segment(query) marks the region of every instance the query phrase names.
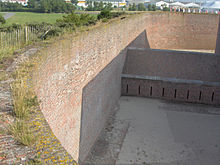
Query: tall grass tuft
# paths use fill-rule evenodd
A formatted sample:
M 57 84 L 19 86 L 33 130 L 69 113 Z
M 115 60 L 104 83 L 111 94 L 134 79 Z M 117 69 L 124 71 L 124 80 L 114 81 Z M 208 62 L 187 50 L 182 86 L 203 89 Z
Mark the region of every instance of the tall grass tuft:
M 33 134 L 29 127 L 25 122 L 21 120 L 18 120 L 16 121 L 12 124 L 9 126 L 9 133 L 13 135 L 16 140 L 22 144 L 27 146 L 31 146 L 35 142 L 36 138 Z

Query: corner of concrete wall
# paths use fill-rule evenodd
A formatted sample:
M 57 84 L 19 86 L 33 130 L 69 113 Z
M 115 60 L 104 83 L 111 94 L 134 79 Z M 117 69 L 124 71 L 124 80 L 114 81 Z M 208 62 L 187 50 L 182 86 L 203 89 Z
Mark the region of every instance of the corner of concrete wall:
M 144 30 L 141 34 L 134 39 L 135 40 L 131 42 L 128 47 L 144 48 L 150 48 L 150 46 L 147 36 L 146 30 Z
M 219 16 L 218 30 L 216 42 L 216 46 L 215 51 L 216 54 L 220 54 L 220 18 Z
M 121 95 L 121 75 L 124 64 L 127 49 L 125 49 L 120 52 L 118 56 L 113 59 L 101 72 L 97 74 L 95 78 L 90 81 L 83 89 L 82 98 L 81 127 L 79 153 L 80 162 L 82 162 L 88 154 L 93 145 L 101 131 L 104 126 L 108 116 L 113 109 L 117 106 L 119 98 Z

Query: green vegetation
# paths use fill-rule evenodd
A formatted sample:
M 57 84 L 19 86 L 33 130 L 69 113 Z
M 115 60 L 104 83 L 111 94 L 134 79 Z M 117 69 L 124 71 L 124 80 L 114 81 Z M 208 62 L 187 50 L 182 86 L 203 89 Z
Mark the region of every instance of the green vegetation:
M 73 11 L 76 7 L 72 4 L 65 3 L 65 1 L 63 0 L 30 0 L 28 1 L 28 5 L 27 7 L 23 7 L 21 4 L 17 3 L 0 2 L 0 11 L 27 11 L 47 13 L 69 13 Z
M 13 16 L 8 19 L 7 18 L 6 25 L 12 25 L 14 23 L 21 25 L 23 25 L 27 23 L 33 22 L 37 22 L 39 23 L 44 22 L 48 23 L 53 24 L 55 23 L 57 19 L 61 19 L 62 17 L 66 15 L 66 14 L 47 13 L 41 13 L 25 12 L 16 12 L 14 16 Z
M 92 15 L 86 14 L 75 14 L 73 11 L 72 13 L 68 15 L 63 17 L 63 19 L 59 19 L 55 24 L 55 26 L 59 27 L 60 28 L 65 28 L 73 30 L 75 30 L 76 27 L 92 25 L 95 25 L 97 21 L 96 17 Z
M 113 8 L 111 3 L 104 3 L 101 1 L 102 2 L 93 1 L 95 2 L 89 1 L 87 1 L 88 8 L 87 6 L 86 10 L 89 11 L 97 11 L 106 10 L 104 9 L 108 10 L 112 10 Z
M 3 24 L 7 23 L 6 22 L 6 21 L 2 15 L 0 15 L 0 25 Z
M 103 20 L 103 22 L 107 22 L 106 19 L 111 19 L 112 18 L 118 17 L 126 13 L 122 12 L 111 12 L 110 10 L 106 9 L 105 9 L 101 11 L 100 14 L 99 13 L 97 17 L 100 21 L 100 19 L 104 19 L 106 20 Z
M 128 10 L 131 11 L 146 11 L 146 7 L 145 7 L 144 3 L 139 3 L 137 6 L 134 2 L 132 5 L 130 3 Z
M 145 7 L 144 3 L 139 3 L 138 6 L 138 11 L 146 11 L 146 7 Z
M 131 5 L 130 3 L 129 6 L 128 10 L 131 11 L 136 11 L 137 9 L 136 4 L 134 3 Z
M 171 10 L 167 7 L 163 7 L 163 11 L 169 11 Z
M 36 136 L 35 138 L 32 132 L 28 126 L 24 121 L 15 121 L 11 126 L 10 124 L 9 131 L 17 141 L 24 145 L 28 146 L 33 145 L 35 140 L 36 140 Z
M 156 11 L 156 7 L 153 3 L 153 5 L 149 4 L 148 7 L 148 11 Z
M 37 139 L 38 138 L 34 136 L 33 131 L 33 124 L 28 120 L 30 120 L 30 116 L 33 115 L 38 107 L 38 103 L 37 98 L 34 94 L 33 89 L 29 86 L 31 85 L 30 81 L 29 81 L 31 77 L 30 73 L 33 71 L 33 66 L 34 66 L 31 62 L 27 62 L 24 64 L 20 65 L 18 69 L 13 73 L 13 76 L 15 80 L 11 85 L 13 101 L 13 114 L 16 119 L 14 123 L 10 124 L 9 129 L 9 133 L 12 134 L 15 139 L 22 144 L 25 145 L 29 146 L 34 144 Z

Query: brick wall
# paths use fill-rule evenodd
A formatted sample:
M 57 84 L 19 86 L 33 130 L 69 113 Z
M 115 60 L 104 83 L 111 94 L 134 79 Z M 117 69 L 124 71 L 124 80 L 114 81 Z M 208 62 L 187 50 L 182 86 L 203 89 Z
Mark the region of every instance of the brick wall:
M 177 13 L 165 15 L 166 14 L 162 13 L 156 16 L 152 16 L 149 23 L 146 24 L 147 30 L 147 34 L 150 45 L 151 48 L 156 49 L 206 49 L 206 50 L 210 49 L 214 50 L 216 42 L 217 35 L 217 30 L 219 19 L 219 15 L 195 14 L 187 14 Z
M 213 17 L 209 16 L 199 15 L 194 19 L 191 14 L 187 15 L 171 13 L 156 13 L 150 13 L 140 14 L 121 20 L 120 19 L 85 32 L 79 35 L 73 35 L 65 36 L 50 46 L 45 50 L 42 51 L 43 57 L 34 75 L 35 83 L 35 90 L 41 103 L 40 107 L 46 119 L 54 133 L 64 147 L 72 156 L 76 161 L 83 160 L 87 152 L 90 148 L 96 137 L 101 129 L 100 125 L 90 125 L 90 123 L 94 123 L 97 118 L 101 118 L 105 119 L 108 113 L 118 100 L 119 94 L 117 93 L 110 99 L 107 91 L 116 91 L 119 87 L 115 85 L 116 81 L 120 84 L 118 77 L 120 70 L 116 73 L 114 67 L 110 67 L 105 71 L 101 72 L 112 60 L 136 38 L 142 33 L 141 40 L 147 41 L 142 32 L 146 31 L 150 47 L 163 48 L 176 48 L 180 47 L 189 48 L 201 48 L 195 45 L 208 43 L 206 49 L 210 49 L 214 48 L 214 34 L 217 33 L 217 16 L 213 15 Z M 183 24 L 181 20 L 188 22 L 188 28 L 200 35 L 198 36 L 188 35 L 189 39 L 179 41 L 180 36 L 186 35 L 181 29 Z M 105 84 L 112 79 L 115 83 Z M 100 120 L 101 125 L 106 120 Z M 104 97 L 101 101 L 99 100 L 101 96 Z M 123 66 L 123 60 L 121 60 L 121 66 Z M 101 83 L 102 79 L 107 81 Z M 99 93 L 102 90 L 105 94 Z M 97 115 L 92 118 L 91 115 Z M 158 33 L 161 29 L 163 32 Z M 185 41 L 189 42 L 186 45 Z M 195 42 L 192 40 L 196 38 Z M 117 64 L 112 63 L 113 66 Z M 196 23 L 193 21 L 196 19 Z M 91 139 L 87 142 L 90 137 Z
M 127 54 L 125 64 L 123 69 L 122 82 L 122 95 L 135 96 L 150 97 L 157 98 L 180 101 L 200 103 L 219 105 L 220 103 L 220 79 L 218 75 L 220 74 L 220 56 L 215 54 L 206 53 L 186 52 L 179 51 L 161 50 L 147 49 L 129 48 Z

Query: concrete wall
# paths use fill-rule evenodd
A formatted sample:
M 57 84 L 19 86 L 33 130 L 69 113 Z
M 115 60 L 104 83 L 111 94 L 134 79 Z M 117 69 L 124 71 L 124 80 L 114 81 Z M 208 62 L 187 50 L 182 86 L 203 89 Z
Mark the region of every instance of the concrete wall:
M 117 101 L 119 94 L 115 93 L 110 103 L 110 95 L 104 91 L 114 91 L 118 90 L 120 82 L 118 78 L 120 71 L 120 66 L 118 71 L 112 68 L 108 69 L 108 64 L 116 57 L 135 39 L 142 33 L 142 37 L 136 40 L 140 43 L 139 39 L 147 41 L 143 33 L 147 29 L 148 42 L 151 47 L 162 48 L 176 48 L 184 46 L 184 48 L 201 48 L 195 45 L 209 43 L 207 49 L 214 48 L 213 41 L 217 39 L 211 39 L 217 31 L 216 21 L 218 16 L 206 16 L 200 15 L 196 16 L 198 20 L 195 24 L 193 16 L 171 13 L 154 13 L 139 14 L 122 20 L 117 20 L 76 36 L 72 35 L 60 39 L 45 50 L 42 51 L 43 57 L 39 64 L 34 76 L 35 84 L 35 90 L 40 101 L 40 107 L 46 119 L 55 135 L 60 141 L 63 146 L 73 157 L 77 161 L 82 161 L 92 145 L 101 129 L 100 124 L 102 124 L 108 113 Z M 174 40 L 179 38 L 179 31 L 183 34 L 182 29 L 178 30 L 183 25 L 181 20 L 191 23 L 187 27 L 192 30 L 197 34 L 201 33 L 195 42 L 192 40 L 196 37 L 190 36 L 185 47 L 183 40 Z M 112 84 L 106 85 L 110 79 L 118 81 L 118 85 Z M 90 123 L 95 123 L 97 118 L 102 119 L 95 126 Z M 176 31 L 172 36 L 172 40 L 165 38 L 171 36 L 171 31 Z M 102 79 L 107 81 L 98 84 L 93 82 L 100 82 Z M 157 33 L 157 29 L 163 30 L 163 32 Z M 205 35 L 208 39 L 208 42 L 204 40 Z M 107 65 L 107 69 L 102 72 L 101 72 Z M 89 104 L 98 101 L 95 105 Z M 105 92 L 104 96 L 99 90 Z M 101 96 L 104 97 L 101 101 L 99 100 Z M 121 66 L 123 66 L 123 60 L 121 60 Z M 119 64 L 112 64 L 113 67 Z M 168 27 L 172 27 L 171 29 L 167 30 Z M 202 25 L 206 24 L 207 28 Z M 94 79 L 91 83 L 88 82 Z M 166 30 L 168 33 L 165 35 Z
M 220 54 L 220 22 L 219 20 L 218 29 L 218 30 L 216 42 L 216 47 L 215 52 L 216 54 Z M 220 19 L 220 18 L 219 17 L 219 19 Z
M 126 50 L 124 50 L 109 64 L 90 82 L 83 88 L 83 92 L 82 103 L 83 101 L 82 110 L 81 125 L 80 156 L 83 160 L 89 151 L 103 127 L 110 111 L 116 106 L 119 98 L 121 94 L 121 75 L 126 54 Z
M 153 49 L 135 49 L 137 48 L 131 49 L 131 47 L 128 51 L 125 65 L 123 70 L 123 74 L 139 75 L 148 76 L 153 76 L 173 78 L 192 80 L 197 80 L 215 82 L 220 82 L 220 56 L 216 55 L 217 54 L 205 53 L 190 52 L 182 51 L 161 50 Z
M 128 96 L 149 97 L 163 99 L 175 101 L 181 101 L 185 102 L 200 103 L 216 105 L 220 105 L 220 84 L 219 82 L 217 86 L 208 85 L 204 85 L 199 83 L 179 82 L 163 80 L 154 80 L 146 78 L 138 78 L 134 77 L 134 78 L 123 76 L 122 81 L 122 95 L 124 96 Z
M 190 102 L 211 104 L 218 105 L 220 104 L 220 79 L 218 75 L 220 74 L 220 56 L 215 54 L 205 53 L 186 52 L 165 50 L 140 49 L 134 48 L 129 48 L 127 54 L 122 77 L 122 95 L 135 96 L 152 97 L 173 100 Z

